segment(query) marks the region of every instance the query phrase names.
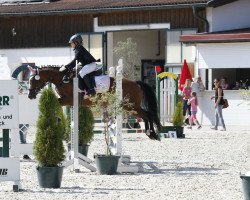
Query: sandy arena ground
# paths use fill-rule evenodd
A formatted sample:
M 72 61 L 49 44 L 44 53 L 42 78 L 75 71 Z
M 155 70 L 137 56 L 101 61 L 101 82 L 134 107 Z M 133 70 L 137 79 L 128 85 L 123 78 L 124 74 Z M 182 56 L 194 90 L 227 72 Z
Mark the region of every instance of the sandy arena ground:
M 63 181 L 60 189 L 43 189 L 39 187 L 36 175 L 36 163 L 34 160 L 30 161 L 21 160 L 21 175 L 22 185 L 24 190 L 18 193 L 12 192 L 12 182 L 0 182 L 0 200 L 27 200 L 42 199 L 52 200 L 56 199 L 60 200 L 64 199 L 85 200 L 89 199 L 100 200 L 140 200 L 144 199 L 165 200 L 239 200 L 243 199 L 243 195 L 241 181 L 239 173 L 248 171 L 250 168 L 247 155 L 247 148 L 250 143 L 250 127 L 238 127 L 228 126 L 226 132 L 218 131 L 213 131 L 208 127 L 204 127 L 200 130 L 187 130 L 185 127 L 186 139 L 164 139 L 160 142 L 149 140 L 145 134 L 124 134 L 123 147 L 124 154 L 131 155 L 133 164 L 139 165 L 145 171 L 135 174 L 99 175 L 82 167 L 80 173 L 73 172 L 71 167 L 65 169 L 63 175 Z M 89 149 L 89 158 L 93 158 L 94 153 L 102 153 L 104 149 L 103 135 L 96 135 Z

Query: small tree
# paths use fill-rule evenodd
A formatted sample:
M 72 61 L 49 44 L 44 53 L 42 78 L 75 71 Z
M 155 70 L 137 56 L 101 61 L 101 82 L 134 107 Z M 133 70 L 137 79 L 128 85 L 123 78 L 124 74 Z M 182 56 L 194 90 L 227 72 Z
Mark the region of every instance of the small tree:
M 123 42 L 124 41 L 119 41 L 117 44 L 117 46 L 115 46 L 113 51 L 116 56 L 120 59 L 123 59 L 123 76 L 131 80 L 135 80 L 140 77 L 139 76 L 140 68 L 139 70 L 140 62 L 140 57 L 137 51 L 137 44 L 134 42 L 133 42 L 131 38 L 127 38 L 127 40 Z
M 136 114 L 136 113 L 133 109 L 133 104 L 129 102 L 129 98 L 127 97 L 123 98 L 123 100 L 119 100 L 119 99 L 116 94 L 114 88 L 109 92 L 103 93 L 100 95 L 96 95 L 92 97 L 91 96 L 92 105 L 91 109 L 93 112 L 101 114 L 103 119 L 102 120 L 105 124 L 103 132 L 104 132 L 105 137 L 107 154 L 111 155 L 111 152 L 109 148 L 109 141 L 108 129 L 110 122 L 112 123 L 115 119 L 115 117 L 119 115 L 123 115 L 123 117 L 126 117 L 130 115 Z
M 79 107 L 79 114 L 78 112 L 79 119 L 79 123 L 78 121 L 79 127 L 78 132 L 79 140 L 78 144 L 81 145 L 87 144 L 91 142 L 93 138 L 94 134 L 94 117 L 92 112 L 90 108 L 86 107 Z M 67 116 L 66 129 L 66 133 L 64 137 L 64 140 L 68 143 L 70 142 L 71 138 L 71 117 L 69 112 Z
M 241 90 L 242 97 L 244 101 L 248 102 L 250 105 L 250 90 Z
M 79 110 L 79 145 L 82 145 L 90 143 L 92 141 L 94 134 L 94 117 L 92 111 L 87 107 L 80 107 Z
M 173 117 L 173 121 L 172 122 L 174 126 L 183 126 L 183 121 L 184 119 L 183 114 L 183 110 L 182 112 L 183 108 L 183 103 L 180 101 L 179 101 L 176 106 L 175 109 Z
M 34 144 L 34 154 L 36 159 L 41 167 L 51 167 L 58 166 L 65 158 L 64 151 L 63 140 L 65 129 L 65 117 L 64 119 L 62 108 L 53 90 L 51 88 L 43 90 L 43 91 L 41 96 L 39 100 L 39 117 L 36 126 L 37 130 L 36 132 L 36 136 Z

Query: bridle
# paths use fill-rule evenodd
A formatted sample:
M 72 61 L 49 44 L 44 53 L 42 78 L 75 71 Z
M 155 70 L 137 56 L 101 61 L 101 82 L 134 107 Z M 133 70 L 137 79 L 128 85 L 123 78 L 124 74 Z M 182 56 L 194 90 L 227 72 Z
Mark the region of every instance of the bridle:
M 42 88 L 49 84 L 49 81 L 51 80 L 49 80 L 43 84 L 39 87 L 38 85 L 37 87 L 37 81 L 39 81 L 41 77 L 40 78 L 39 71 L 37 68 L 35 71 L 35 74 L 31 75 L 30 78 L 30 86 L 31 84 L 31 79 L 34 79 L 32 83 L 32 88 L 29 88 L 29 93 L 33 95 L 34 96 L 36 96 L 39 92 L 41 89 Z

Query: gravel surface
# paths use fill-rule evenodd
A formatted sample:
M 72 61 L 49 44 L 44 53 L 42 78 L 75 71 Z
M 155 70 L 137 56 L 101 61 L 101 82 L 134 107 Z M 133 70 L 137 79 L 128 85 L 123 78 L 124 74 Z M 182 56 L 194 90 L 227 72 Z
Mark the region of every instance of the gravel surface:
M 250 140 L 250 127 L 233 127 L 228 127 L 226 132 L 212 130 L 208 127 L 204 127 L 200 130 L 196 130 L 195 126 L 192 131 L 185 128 L 186 139 L 176 139 L 164 138 L 161 142 L 149 140 L 145 134 L 123 134 L 123 150 L 125 155 L 131 155 L 133 165 L 138 165 L 144 170 L 136 174 L 99 175 L 86 169 L 81 166 L 80 173 L 73 172 L 72 167 L 65 168 L 63 174 L 63 181 L 60 189 L 43 189 L 39 187 L 36 174 L 36 163 L 33 158 L 31 161 L 21 160 L 21 178 L 23 191 L 16 193 L 12 192 L 12 182 L 0 182 L 0 200 L 14 199 L 23 200 L 46 199 L 50 200 L 57 199 L 70 199 L 121 200 L 140 200 L 144 199 L 165 200 L 239 200 L 243 199 L 242 185 L 239 173 L 248 171 L 250 168 L 247 155 L 247 151 Z M 90 147 L 89 152 L 89 158 L 93 158 L 94 153 L 104 153 L 104 142 L 103 135 L 95 135 L 95 138 Z

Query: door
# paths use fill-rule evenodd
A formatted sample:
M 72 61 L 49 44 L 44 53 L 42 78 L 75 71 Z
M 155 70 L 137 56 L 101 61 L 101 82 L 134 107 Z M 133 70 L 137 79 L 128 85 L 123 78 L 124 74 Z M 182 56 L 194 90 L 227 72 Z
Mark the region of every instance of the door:
M 163 72 L 165 61 L 166 60 L 142 60 L 141 76 L 141 80 L 145 83 L 149 84 L 154 90 L 155 92 L 156 86 L 156 79 L 155 66 L 160 66 Z

